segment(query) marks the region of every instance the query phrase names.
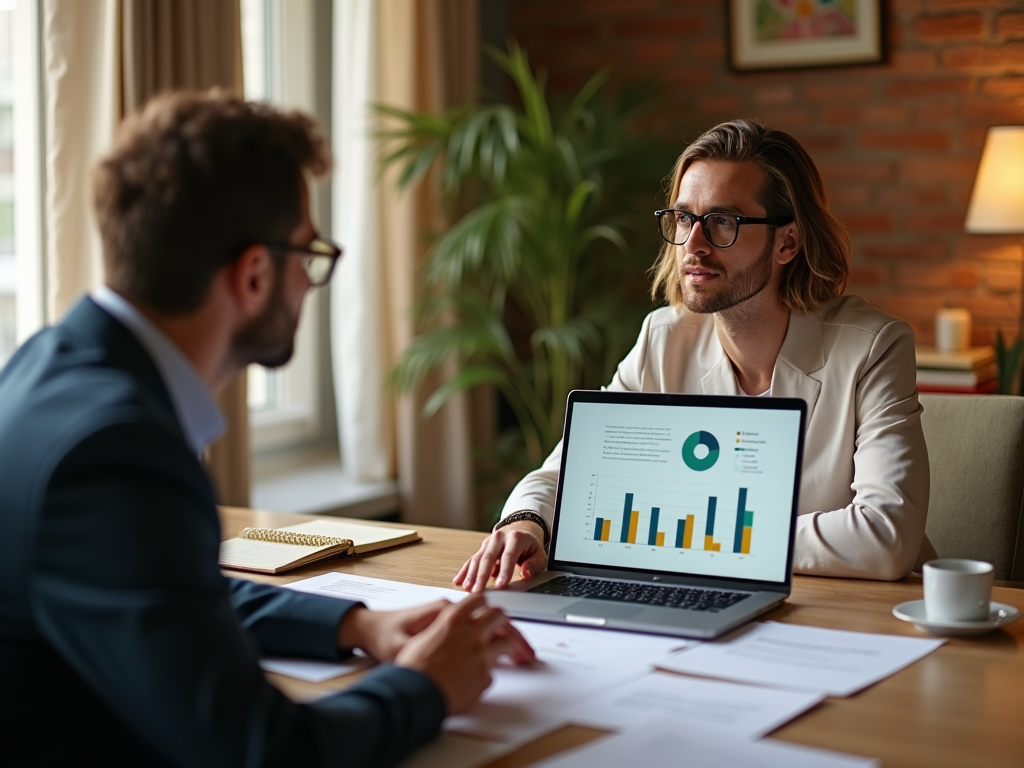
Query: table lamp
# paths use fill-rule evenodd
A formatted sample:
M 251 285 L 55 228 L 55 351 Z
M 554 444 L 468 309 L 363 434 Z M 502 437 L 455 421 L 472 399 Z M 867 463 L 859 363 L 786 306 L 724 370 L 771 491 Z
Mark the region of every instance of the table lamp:
M 965 221 L 965 232 L 981 234 L 1024 234 L 1024 126 L 999 126 L 989 128 Z M 1001 333 L 997 333 L 997 360 L 999 368 L 999 392 L 1008 394 L 1012 388 L 1012 379 L 1024 356 L 1024 307 L 1022 307 L 1021 333 L 1014 345 L 1008 348 L 1004 345 Z M 1019 392 L 1024 395 L 1024 380 Z M 1024 288 L 1022 288 L 1022 303 L 1024 303 Z

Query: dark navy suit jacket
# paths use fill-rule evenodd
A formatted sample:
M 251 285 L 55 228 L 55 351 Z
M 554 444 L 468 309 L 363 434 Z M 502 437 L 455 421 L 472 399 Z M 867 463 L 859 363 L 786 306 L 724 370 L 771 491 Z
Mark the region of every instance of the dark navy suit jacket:
M 60 324 L 42 331 L 22 346 L 0 374 L 0 730 L 0 765 L 13 765 L 344 766 L 391 765 L 436 734 L 445 713 L 443 698 L 432 682 L 417 672 L 385 665 L 349 690 L 308 705 L 294 704 L 267 683 L 257 663 L 261 653 L 337 659 L 336 631 L 343 614 L 354 604 L 223 577 L 217 564 L 220 533 L 213 491 L 204 469 L 188 447 L 157 369 L 133 335 L 90 300 L 83 298 Z

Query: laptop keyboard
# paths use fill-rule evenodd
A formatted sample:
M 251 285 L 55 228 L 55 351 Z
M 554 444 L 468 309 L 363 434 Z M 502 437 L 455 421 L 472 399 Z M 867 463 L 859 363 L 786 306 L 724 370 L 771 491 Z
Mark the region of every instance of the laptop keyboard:
M 532 593 L 559 595 L 572 597 L 647 604 L 654 606 L 677 608 L 687 610 L 717 612 L 730 607 L 749 597 L 749 593 L 655 585 L 571 576 L 560 576 L 527 590 Z

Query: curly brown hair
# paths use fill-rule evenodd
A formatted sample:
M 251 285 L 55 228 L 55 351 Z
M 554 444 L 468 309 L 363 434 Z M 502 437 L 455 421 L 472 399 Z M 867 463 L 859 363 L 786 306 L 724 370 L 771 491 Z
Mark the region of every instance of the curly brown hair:
M 823 181 L 812 159 L 795 138 L 780 130 L 769 128 L 759 121 L 741 119 L 724 122 L 709 129 L 688 146 L 680 156 L 672 173 L 667 207 L 672 207 L 678 195 L 682 177 L 689 165 L 696 160 L 749 161 L 761 168 L 765 181 L 758 197 L 768 217 L 793 217 L 802 238 L 801 252 L 783 269 L 780 288 L 780 301 L 785 308 L 805 313 L 813 311 L 826 301 L 843 293 L 849 276 L 850 240 L 844 227 L 829 210 Z M 653 270 L 652 298 L 663 296 L 673 307 L 682 304 L 682 294 L 675 262 L 677 246 L 665 243 Z
M 100 231 L 108 285 L 127 297 L 168 315 L 181 315 L 198 309 L 207 295 L 215 273 L 254 242 L 285 240 L 302 220 L 302 174 L 323 175 L 331 168 L 331 156 L 324 136 L 313 119 L 299 112 L 284 113 L 265 104 L 247 102 L 218 88 L 203 92 L 174 92 L 158 95 L 120 125 L 112 148 L 92 170 L 93 201 Z

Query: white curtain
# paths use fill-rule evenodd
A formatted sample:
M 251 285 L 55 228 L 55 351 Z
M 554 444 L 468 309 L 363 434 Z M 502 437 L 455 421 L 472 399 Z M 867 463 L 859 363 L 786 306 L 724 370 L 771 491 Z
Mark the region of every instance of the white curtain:
M 380 202 L 376 194 L 374 152 L 369 132 L 371 123 L 370 104 L 378 100 L 376 57 L 376 0 L 342 0 L 334 3 L 333 146 L 336 162 L 332 200 L 334 233 L 346 251 L 332 282 L 331 325 L 333 373 L 335 382 L 340 450 L 346 471 L 357 480 L 378 481 L 394 478 L 394 420 L 386 389 L 386 369 L 390 346 L 380 239 Z
M 101 284 L 103 277 L 101 248 L 91 206 L 90 171 L 95 160 L 109 148 L 119 117 L 119 79 L 118 0 L 43 0 L 43 43 L 45 151 L 46 290 L 45 316 L 48 323 L 57 320 L 81 294 Z

